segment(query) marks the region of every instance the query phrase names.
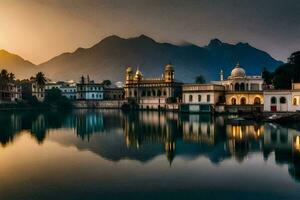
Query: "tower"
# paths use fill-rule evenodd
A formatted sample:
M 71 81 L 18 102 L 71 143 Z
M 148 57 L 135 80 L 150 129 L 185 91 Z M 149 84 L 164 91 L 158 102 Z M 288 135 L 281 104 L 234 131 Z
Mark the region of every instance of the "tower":
M 131 67 L 128 67 L 126 70 L 126 84 L 130 83 L 133 79 L 133 72 Z
M 168 83 L 172 83 L 174 80 L 174 71 L 173 67 L 170 63 L 165 66 L 164 77 L 164 81 Z

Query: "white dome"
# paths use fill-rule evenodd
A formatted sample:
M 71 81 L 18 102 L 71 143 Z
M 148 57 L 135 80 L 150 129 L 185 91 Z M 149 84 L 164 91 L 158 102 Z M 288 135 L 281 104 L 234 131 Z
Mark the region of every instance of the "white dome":
M 239 62 L 231 72 L 231 78 L 241 77 L 245 77 L 246 75 L 246 73 L 244 69 L 240 67 Z

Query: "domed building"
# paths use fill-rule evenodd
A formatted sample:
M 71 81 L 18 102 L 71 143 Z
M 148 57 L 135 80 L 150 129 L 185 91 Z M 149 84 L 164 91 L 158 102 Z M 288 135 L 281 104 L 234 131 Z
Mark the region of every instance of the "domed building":
M 264 81 L 261 75 L 253 76 L 247 76 L 245 69 L 238 63 L 232 70 L 230 74 L 227 79 L 224 79 L 224 75 L 221 69 L 220 76 L 220 81 L 213 81 L 214 85 L 215 84 L 223 85 L 225 88 L 225 92 L 226 106 L 231 106 L 235 109 L 242 109 L 237 106 L 243 106 L 248 109 L 253 109 L 249 106 L 253 106 L 257 107 L 257 109 L 262 107 L 261 105 L 263 102 L 263 87 Z
M 174 70 L 172 64 L 167 64 L 161 77 L 153 78 L 145 78 L 140 70 L 138 68 L 134 73 L 131 67 L 129 67 L 126 69 L 125 93 L 125 99 L 134 99 L 137 103 L 140 109 L 168 109 L 168 104 L 172 103 L 179 102 L 180 97 L 181 93 L 181 89 L 182 83 L 175 81 L 174 74 Z

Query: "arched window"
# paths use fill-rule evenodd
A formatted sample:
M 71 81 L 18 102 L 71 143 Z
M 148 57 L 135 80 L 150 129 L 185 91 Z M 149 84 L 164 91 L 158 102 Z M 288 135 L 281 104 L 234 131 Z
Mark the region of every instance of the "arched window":
M 240 85 L 240 91 L 245 91 L 245 85 L 246 84 L 242 83 Z
M 261 101 L 259 97 L 255 97 L 254 100 L 254 105 L 260 105 L 261 103 Z
M 234 98 L 231 99 L 231 104 L 234 105 L 236 105 L 236 99 Z
M 158 90 L 157 92 L 157 96 L 161 96 L 161 90 Z
M 284 97 L 280 97 L 280 104 L 285 104 L 286 102 L 286 98 Z
M 151 91 L 147 91 L 147 96 L 151 96 Z
M 141 95 L 142 97 L 146 96 L 146 92 L 144 91 L 143 90 Z
M 247 90 L 248 92 L 249 88 L 249 84 L 247 82 L 245 90 Z
M 201 95 L 198 95 L 198 102 L 201 102 Z
M 137 91 L 135 89 L 134 91 L 134 97 L 138 96 L 137 95 Z
M 245 105 L 246 103 L 246 98 L 244 97 L 242 97 L 240 101 L 241 106 L 242 105 Z
M 277 101 L 276 97 L 271 97 L 271 104 L 276 104 L 277 102 Z
M 163 96 L 166 96 L 167 94 L 165 89 L 163 92 Z
M 239 91 L 239 86 L 240 88 L 239 84 L 240 83 L 235 83 L 235 91 Z
M 189 95 L 189 102 L 192 102 L 193 100 L 193 96 L 191 95 Z
M 156 96 L 156 94 L 155 90 L 152 90 L 152 96 Z
M 293 98 L 293 105 L 297 105 L 297 98 Z

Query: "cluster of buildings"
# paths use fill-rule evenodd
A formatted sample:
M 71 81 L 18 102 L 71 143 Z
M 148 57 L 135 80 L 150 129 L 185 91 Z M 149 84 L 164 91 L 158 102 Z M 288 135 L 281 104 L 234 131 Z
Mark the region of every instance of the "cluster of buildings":
M 259 112 L 263 111 L 270 112 L 294 112 L 300 110 L 300 83 L 293 83 L 291 90 L 276 90 L 272 89 L 264 83 L 262 76 L 250 76 L 246 75 L 246 71 L 238 63 L 232 70 L 228 77 L 224 77 L 223 71 L 220 72 L 220 80 L 204 84 L 197 84 L 183 83 L 175 79 L 175 72 L 172 64 L 167 64 L 164 69 L 161 77 L 151 78 L 146 78 L 138 68 L 135 72 L 131 67 L 126 68 L 125 79 L 125 83 L 123 87 L 107 87 L 103 84 L 90 80 L 89 76 L 85 77 L 83 75 L 78 83 L 72 82 L 46 82 L 46 84 L 40 85 L 33 81 L 29 83 L 29 86 L 22 87 L 12 83 L 0 86 L 0 102 L 21 100 L 25 94 L 34 96 L 40 101 L 44 100 L 46 92 L 54 88 L 61 90 L 62 95 L 76 102 L 94 102 L 94 107 L 101 107 L 100 101 L 113 102 L 115 100 L 122 101 L 122 105 L 118 104 L 113 104 L 119 108 L 124 104 L 135 104 L 135 109 L 148 110 L 177 110 L 183 112 L 237 112 L 241 111 L 250 112 Z
M 62 95 L 75 102 L 78 101 L 101 101 L 124 100 L 124 92 L 123 88 L 112 86 L 107 86 L 102 83 L 97 83 L 89 78 L 89 76 L 86 77 L 82 76 L 79 82 L 70 81 L 66 82 L 62 81 L 54 82 L 48 81 L 44 84 L 39 84 L 34 80 L 24 83 L 7 83 L 3 85 L 0 85 L 0 103 L 11 103 L 29 99 L 25 97 L 31 96 L 36 97 L 37 100 L 42 102 L 45 98 L 47 92 L 54 88 L 59 89 Z
M 126 70 L 125 97 L 128 100 L 135 100 L 140 109 L 167 109 L 179 110 L 182 112 L 234 112 L 242 111 L 249 112 L 259 112 L 263 111 L 270 112 L 294 112 L 300 110 L 300 83 L 292 83 L 292 90 L 278 90 L 270 89 L 271 87 L 265 84 L 261 75 L 253 76 L 246 75 L 246 71 L 238 64 L 232 70 L 230 74 L 226 79 L 221 69 L 219 81 L 212 81 L 206 84 L 196 84 L 182 83 L 176 80 L 174 70 L 171 64 L 167 64 L 161 77 L 159 78 L 145 78 L 138 68 L 134 74 L 131 67 Z

